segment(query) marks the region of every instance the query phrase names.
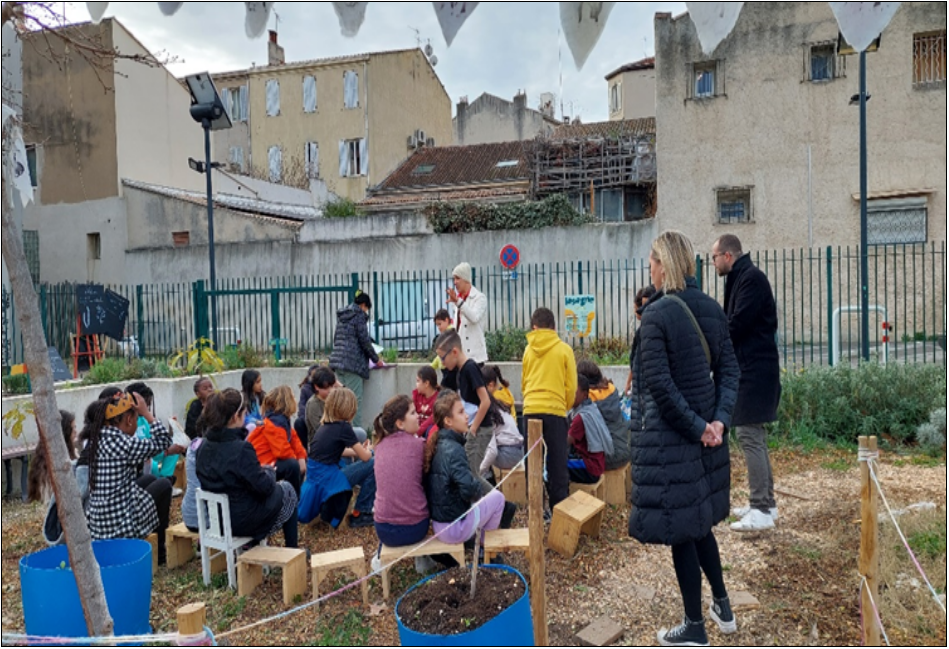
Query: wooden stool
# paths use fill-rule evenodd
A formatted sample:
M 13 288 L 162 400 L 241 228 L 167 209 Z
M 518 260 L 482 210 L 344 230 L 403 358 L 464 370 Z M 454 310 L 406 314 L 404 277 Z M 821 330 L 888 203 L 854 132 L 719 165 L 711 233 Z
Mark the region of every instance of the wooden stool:
M 530 540 L 529 529 L 520 529 L 494 530 L 485 532 L 484 549 L 484 562 L 489 563 L 499 554 L 512 551 L 523 552 L 528 559 L 530 555 Z
M 603 500 L 609 505 L 617 505 L 621 506 L 628 503 L 629 491 L 628 486 L 631 481 L 631 465 L 626 465 L 625 467 L 605 472 L 603 476 L 604 485 L 603 496 Z
M 600 500 L 604 500 L 605 483 L 602 475 L 597 482 L 593 484 L 583 484 L 571 482 L 570 485 L 570 493 L 584 492 Z
M 465 566 L 465 552 L 463 544 L 448 544 L 436 539 L 431 541 L 422 547 L 415 546 L 395 547 L 382 546 L 380 561 L 384 567 L 399 559 L 446 554 L 451 555 L 461 566 Z M 390 581 L 387 567 L 381 571 L 384 600 L 388 600 L 390 592 Z
M 158 538 L 157 533 L 151 533 L 146 539 L 151 547 L 153 576 L 158 573 Z
M 602 519 L 606 504 L 583 491 L 578 491 L 557 505 L 554 510 L 548 537 L 548 546 L 566 558 L 572 558 L 577 552 L 581 532 L 594 538 L 599 536 Z
M 311 566 L 313 582 L 314 599 L 318 600 L 320 585 L 332 570 L 343 568 L 350 570 L 357 579 L 364 579 L 368 574 L 364 551 L 362 547 L 318 554 L 311 557 Z M 361 584 L 362 597 L 364 606 L 369 607 L 368 580 L 363 580 Z
M 171 569 L 178 568 L 191 561 L 196 555 L 194 544 L 200 542 L 199 534 L 189 531 L 183 522 L 166 530 L 167 567 Z M 213 556 L 211 563 L 211 574 L 218 574 L 226 572 L 227 568 L 226 557 L 222 552 Z
M 264 567 L 278 567 L 282 569 L 283 600 L 285 605 L 291 605 L 297 596 L 304 596 L 306 588 L 306 551 L 301 549 L 266 547 L 259 546 L 241 554 L 238 558 L 238 595 L 242 597 L 251 594 L 262 581 Z
M 525 467 L 522 465 L 510 471 L 494 468 L 494 472 L 497 482 L 501 485 L 500 489 L 507 502 L 511 502 L 520 505 L 527 505 L 527 481 Z M 506 478 L 506 482 L 500 482 Z
M 176 489 L 181 489 L 182 495 L 187 491 L 187 475 L 184 457 L 180 457 L 175 467 L 174 473 L 175 481 L 174 485 Z

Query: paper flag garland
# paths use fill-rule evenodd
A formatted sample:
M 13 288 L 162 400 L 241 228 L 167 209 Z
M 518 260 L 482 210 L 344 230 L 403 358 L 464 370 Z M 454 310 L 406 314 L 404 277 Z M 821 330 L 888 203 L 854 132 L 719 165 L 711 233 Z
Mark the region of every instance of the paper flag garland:
M 900 2 L 829 2 L 831 8 L 836 18 L 842 34 L 848 43 L 858 52 L 865 50 L 884 30 L 888 26 L 901 4 Z
M 256 38 L 262 35 L 266 29 L 274 2 L 245 2 L 246 11 L 245 24 L 246 35 L 250 38 Z
M 464 23 L 477 7 L 480 2 L 432 2 L 433 6 L 439 21 L 446 44 L 450 47 L 455 37 Z
M 717 47 L 733 30 L 740 14 L 744 2 L 687 2 L 686 4 L 691 18 L 695 26 L 703 51 L 706 55 L 711 54 Z
M 102 19 L 109 5 L 109 2 L 86 2 L 87 8 L 93 23 L 98 24 Z
M 605 27 L 615 2 L 560 2 L 561 21 L 565 38 L 572 53 L 577 69 L 581 69 L 598 41 Z
M 168 16 L 172 16 L 183 6 L 184 2 L 158 2 L 159 8 L 163 15 Z
M 355 37 L 358 33 L 364 21 L 367 8 L 369 2 L 332 2 L 333 6 L 339 20 L 342 35 L 346 37 Z
M 28 204 L 33 201 L 33 188 L 30 175 L 28 159 L 21 129 L 17 123 L 11 123 L 13 146 L 11 151 L 4 154 L 12 156 L 4 161 L 4 172 L 12 171 L 13 177 L 13 185 L 18 192 L 24 205 Z M 6 130 L 8 121 L 15 117 L 16 111 L 11 107 L 4 104 L 2 110 L 2 125 Z

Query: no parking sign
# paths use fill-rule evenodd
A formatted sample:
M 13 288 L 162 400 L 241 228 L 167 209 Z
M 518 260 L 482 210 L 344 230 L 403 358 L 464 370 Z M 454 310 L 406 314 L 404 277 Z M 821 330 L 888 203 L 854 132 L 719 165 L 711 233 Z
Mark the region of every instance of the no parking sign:
M 521 261 L 521 257 L 519 249 L 515 246 L 510 244 L 501 249 L 500 256 L 500 264 L 507 270 L 512 271 L 516 269 Z

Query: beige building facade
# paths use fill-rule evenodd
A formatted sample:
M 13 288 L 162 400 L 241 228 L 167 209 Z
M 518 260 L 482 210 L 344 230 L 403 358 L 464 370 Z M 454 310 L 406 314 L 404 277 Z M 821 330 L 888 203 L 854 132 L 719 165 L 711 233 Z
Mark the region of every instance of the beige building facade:
M 541 95 L 540 105 L 536 110 L 528 106 L 527 95 L 521 92 L 510 101 L 485 92 L 470 104 L 466 96 L 456 104 L 456 113 L 453 123 L 454 145 L 474 145 L 511 142 L 529 140 L 539 136 L 547 137 L 562 123 L 554 117 L 554 97 L 549 92 Z
M 609 112 L 611 121 L 642 119 L 656 116 L 656 68 L 654 56 L 622 66 L 606 76 L 608 91 Z
M 859 244 L 859 111 L 850 99 L 859 92 L 859 57 L 843 55 L 838 46 L 838 26 L 828 5 L 822 2 L 746 3 L 733 33 L 709 56 L 703 55 L 690 17 L 660 14 L 656 16 L 657 156 L 660 229 L 681 229 L 704 251 L 725 232 L 739 235 L 748 251 Z M 884 33 L 879 51 L 868 54 L 869 234 L 871 245 L 945 242 L 947 169 L 946 3 L 904 2 Z
M 451 142 L 451 105 L 449 97 L 424 53 L 419 48 L 295 63 L 273 65 L 214 76 L 215 82 L 230 110 L 235 129 L 215 135 L 215 159 L 228 162 L 232 169 L 274 182 L 306 188 L 312 179 L 322 181 L 333 195 L 356 201 L 363 199 L 369 187 L 380 182 L 417 148 Z

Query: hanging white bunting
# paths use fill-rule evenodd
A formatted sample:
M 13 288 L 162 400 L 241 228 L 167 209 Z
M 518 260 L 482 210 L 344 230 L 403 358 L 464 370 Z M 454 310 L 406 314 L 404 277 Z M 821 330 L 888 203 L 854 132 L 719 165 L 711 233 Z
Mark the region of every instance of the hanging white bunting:
M 446 43 L 450 47 L 455 37 L 464 23 L 477 7 L 480 2 L 432 2 L 441 27 Z
M 333 6 L 339 20 L 342 35 L 346 37 L 355 37 L 358 33 L 364 21 L 367 8 L 369 2 L 332 2 Z
M 10 137 L 13 143 L 12 151 L 4 154 L 5 171 L 12 171 L 14 187 L 19 193 L 24 206 L 33 201 L 33 186 L 29 168 L 29 163 L 21 129 L 17 123 L 13 122 L 10 125 Z M 7 130 L 7 122 L 15 117 L 16 111 L 10 107 L 3 104 L 3 129 Z M 6 159 L 6 154 L 12 156 Z
M 8 119 L 16 115 L 15 110 L 11 107 L 3 103 L 2 108 L 2 124 L 4 128 Z
M 250 38 L 256 38 L 262 35 L 266 29 L 274 2 L 245 2 L 246 11 L 245 24 L 246 35 Z
M 711 54 L 717 47 L 732 31 L 736 24 L 743 6 L 744 2 L 687 2 L 686 4 L 691 18 L 694 24 L 704 53 Z
M 561 20 L 565 38 L 572 53 L 577 69 L 581 69 L 598 41 L 604 29 L 615 2 L 560 2 L 560 8 Z
M 184 2 L 157 2 L 159 8 L 163 15 L 168 16 L 172 16 L 183 6 Z
M 86 2 L 87 8 L 93 23 L 98 24 L 102 19 L 109 5 L 109 2 Z
M 829 3 L 836 18 L 841 32 L 848 43 L 858 52 L 865 50 L 884 30 L 889 24 L 900 6 L 902 2 L 831 2 Z

